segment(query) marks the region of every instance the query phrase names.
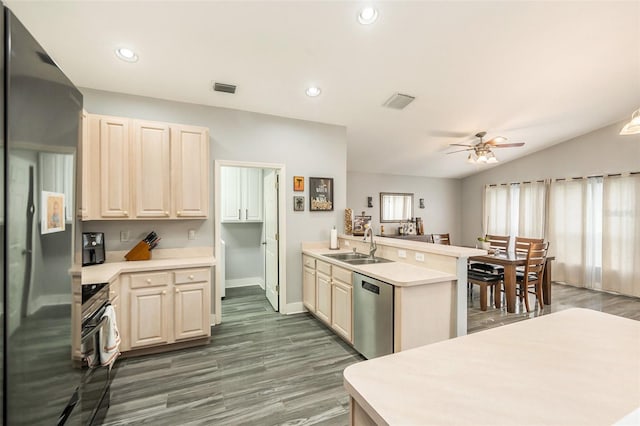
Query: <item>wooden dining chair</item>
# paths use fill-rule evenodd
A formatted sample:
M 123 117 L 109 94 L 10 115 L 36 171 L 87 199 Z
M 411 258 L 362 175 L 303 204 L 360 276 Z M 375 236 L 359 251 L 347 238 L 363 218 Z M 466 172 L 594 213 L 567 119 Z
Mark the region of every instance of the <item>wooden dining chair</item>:
M 444 234 L 431 234 L 432 236 L 433 243 L 435 244 L 450 245 L 450 238 L 448 233 Z
M 467 277 L 468 283 L 478 285 L 480 288 L 480 307 L 482 311 L 486 311 L 488 304 L 487 291 L 490 287 L 496 308 L 501 308 L 501 299 L 500 286 L 503 280 L 504 274 L 495 274 L 469 268 L 467 272 Z
M 529 288 L 533 286 L 535 289 L 536 300 L 540 309 L 544 309 L 542 289 L 543 276 L 549 244 L 548 242 L 531 242 L 528 247 L 526 263 L 523 272 L 516 272 L 516 281 L 518 285 L 518 290 L 520 301 L 524 298 L 525 306 L 528 312 L 530 311 L 529 300 Z

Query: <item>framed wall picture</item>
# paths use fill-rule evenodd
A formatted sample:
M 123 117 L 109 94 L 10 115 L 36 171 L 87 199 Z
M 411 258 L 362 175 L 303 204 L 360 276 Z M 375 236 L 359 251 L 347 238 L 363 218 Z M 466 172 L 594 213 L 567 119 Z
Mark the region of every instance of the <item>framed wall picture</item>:
M 41 234 L 45 234 L 57 232 L 61 232 L 65 230 L 65 214 L 64 210 L 65 202 L 65 195 L 62 193 L 57 193 L 45 191 L 42 191 L 41 210 Z
M 304 211 L 304 196 L 294 196 L 293 199 L 294 199 L 293 208 L 294 211 Z
M 304 177 L 302 176 L 294 176 L 293 179 L 294 191 L 298 192 L 303 191 L 304 191 Z
M 309 177 L 309 184 L 310 211 L 333 211 L 333 178 L 327 178 Z
M 373 216 L 362 215 L 354 217 L 353 230 L 353 236 L 364 236 L 365 231 L 367 226 L 370 226 L 372 217 Z

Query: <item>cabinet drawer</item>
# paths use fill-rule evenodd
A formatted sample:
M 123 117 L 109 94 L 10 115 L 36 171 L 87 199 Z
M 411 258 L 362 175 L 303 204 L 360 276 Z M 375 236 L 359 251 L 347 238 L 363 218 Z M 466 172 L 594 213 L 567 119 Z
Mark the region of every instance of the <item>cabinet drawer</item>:
M 331 264 L 318 260 L 316 262 L 316 270 L 323 273 L 327 275 L 331 275 Z
M 210 270 L 207 268 L 203 269 L 193 269 L 179 270 L 175 272 L 175 284 L 181 284 L 197 282 L 209 281 L 210 277 Z
M 309 267 L 313 269 L 315 269 L 315 259 L 309 256 L 305 255 L 303 255 L 303 265 Z
M 340 267 L 334 266 L 333 267 L 333 272 L 332 272 L 334 280 L 338 280 L 345 284 L 351 285 L 352 283 L 352 272 L 349 270 Z
M 169 272 L 155 272 L 153 273 L 135 274 L 131 276 L 131 288 L 142 288 L 160 286 L 165 286 L 169 285 L 170 280 L 170 276 Z

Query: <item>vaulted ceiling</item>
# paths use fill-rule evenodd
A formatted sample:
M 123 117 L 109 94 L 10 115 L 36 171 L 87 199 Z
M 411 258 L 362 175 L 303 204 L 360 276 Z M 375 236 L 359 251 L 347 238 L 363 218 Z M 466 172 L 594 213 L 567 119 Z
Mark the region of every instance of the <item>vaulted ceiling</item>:
M 450 143 L 472 143 L 476 132 L 486 130 L 487 137 L 504 136 L 511 142 L 526 142 L 525 147 L 494 150 L 502 163 L 627 118 L 640 106 L 640 1 L 514 1 L 373 1 L 380 15 L 374 25 L 360 25 L 355 16 L 367 2 L 325 1 L 196 1 L 5 1 L 8 5 L 77 86 L 256 112 L 347 126 L 348 170 L 433 177 L 463 177 L 488 167 L 466 164 L 466 153 L 447 154 Z M 383 102 L 397 91 L 416 97 L 404 110 L 384 108 Z M 137 63 L 125 63 L 115 56 L 114 49 L 124 46 L 134 49 L 140 57 Z M 236 84 L 235 95 L 211 91 L 212 81 Z M 305 89 L 312 84 L 321 88 L 322 94 L 314 99 L 305 95 Z

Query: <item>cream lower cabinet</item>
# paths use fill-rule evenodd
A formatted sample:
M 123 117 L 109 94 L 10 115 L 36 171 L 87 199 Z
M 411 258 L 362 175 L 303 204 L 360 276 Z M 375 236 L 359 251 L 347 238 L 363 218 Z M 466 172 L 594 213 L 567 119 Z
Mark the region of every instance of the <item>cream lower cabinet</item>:
M 303 255 L 303 304 L 310 312 L 315 313 L 316 309 L 316 282 L 315 259 L 305 255 Z
M 174 296 L 174 336 L 176 341 L 210 335 L 210 322 L 209 318 L 210 308 L 210 293 L 209 289 L 210 269 L 204 267 L 203 269 L 179 271 L 175 271 Z
M 332 266 L 332 314 L 331 327 L 346 340 L 351 343 L 353 342 L 352 325 L 352 272 L 343 268 Z
M 331 264 L 317 260 L 316 263 L 316 316 L 328 324 L 331 324 L 331 276 Z
M 210 336 L 210 268 L 188 268 L 169 271 L 157 271 L 122 275 L 122 299 L 126 306 L 121 308 L 124 318 L 121 333 L 123 337 L 123 346 L 120 350 L 125 351 L 170 344 Z
M 349 343 L 353 343 L 352 318 L 352 271 L 313 258 L 303 254 L 303 305 L 313 314 L 329 326 L 339 335 Z

